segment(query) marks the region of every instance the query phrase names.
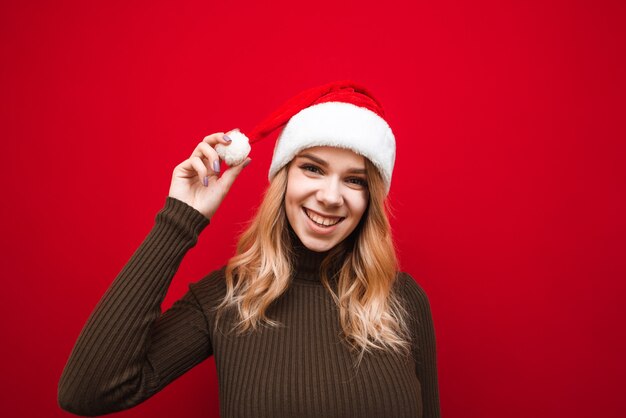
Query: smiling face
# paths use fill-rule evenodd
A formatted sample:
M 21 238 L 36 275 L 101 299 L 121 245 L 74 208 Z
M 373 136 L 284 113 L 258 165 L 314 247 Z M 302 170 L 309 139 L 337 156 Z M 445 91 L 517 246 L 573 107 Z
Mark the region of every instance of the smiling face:
M 300 152 L 292 161 L 288 170 L 285 203 L 286 214 L 290 224 L 298 237 L 308 249 L 318 252 L 328 251 L 348 237 L 358 225 L 367 208 L 369 199 L 365 161 L 364 157 L 346 149 L 330 147 L 313 147 Z

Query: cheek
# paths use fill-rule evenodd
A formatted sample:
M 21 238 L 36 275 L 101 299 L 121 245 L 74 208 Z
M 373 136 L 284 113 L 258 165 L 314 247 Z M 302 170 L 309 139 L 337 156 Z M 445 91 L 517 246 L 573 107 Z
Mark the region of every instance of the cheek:
M 288 171 L 287 185 L 284 199 L 287 209 L 289 209 L 289 205 L 294 201 L 294 196 L 297 192 L 297 180 L 292 172 L 291 168 L 289 172 Z
M 301 194 L 296 183 L 288 184 L 284 200 L 285 209 L 288 216 L 292 218 L 299 209 L 299 207 L 301 204 Z
M 285 209 L 287 214 L 290 215 L 292 211 L 292 208 L 294 204 L 293 194 L 288 190 L 287 191 L 284 200 Z
M 302 174 L 297 172 L 294 172 L 289 174 L 286 191 L 285 200 L 297 204 L 302 204 L 303 201 L 307 199 L 314 193 L 315 187 L 315 183 Z
M 362 217 L 368 206 L 369 200 L 369 196 L 365 192 L 360 192 L 359 194 L 354 196 L 351 200 L 352 204 L 352 210 L 354 215 L 360 219 Z

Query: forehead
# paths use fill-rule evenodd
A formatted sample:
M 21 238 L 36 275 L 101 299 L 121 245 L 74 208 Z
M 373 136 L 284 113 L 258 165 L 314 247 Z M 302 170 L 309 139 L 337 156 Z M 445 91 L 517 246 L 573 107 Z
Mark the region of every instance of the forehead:
M 335 166 L 345 166 L 351 168 L 356 168 L 365 169 L 365 158 L 361 155 L 354 152 L 348 149 L 335 147 L 321 146 L 313 147 L 300 151 L 297 155 L 297 157 L 321 160 L 320 163 L 323 162 Z

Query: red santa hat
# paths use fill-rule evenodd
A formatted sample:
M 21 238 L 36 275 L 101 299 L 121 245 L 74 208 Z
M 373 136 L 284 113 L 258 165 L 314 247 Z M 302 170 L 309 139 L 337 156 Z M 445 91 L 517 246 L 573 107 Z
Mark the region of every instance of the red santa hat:
M 386 186 L 386 191 L 389 191 L 395 159 L 395 138 L 390 127 L 384 118 L 383 108 L 367 89 L 351 81 L 339 81 L 306 90 L 290 99 L 277 109 L 248 135 L 251 143 L 261 140 L 275 130 L 284 127 L 277 140 L 269 172 L 269 180 L 302 150 L 317 146 L 328 146 L 349 149 L 367 158 L 379 169 Z

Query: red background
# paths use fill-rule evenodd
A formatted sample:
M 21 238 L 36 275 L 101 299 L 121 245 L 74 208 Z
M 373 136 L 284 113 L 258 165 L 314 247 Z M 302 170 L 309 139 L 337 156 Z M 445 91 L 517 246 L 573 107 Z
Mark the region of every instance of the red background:
M 626 338 L 624 334 L 626 275 L 625 61 L 626 28 L 623 1 L 568 1 L 308 2 L 187 2 L 72 1 L 4 2 L 0 5 L 2 170 L 2 289 L 0 299 L 3 417 L 67 416 L 56 404 L 57 383 L 72 346 L 91 310 L 150 228 L 167 195 L 172 170 L 206 134 L 238 127 L 247 131 L 283 101 L 302 89 L 337 79 L 352 78 L 368 86 L 383 103 L 397 138 L 398 155 L 390 197 L 396 212 L 393 224 L 403 266 L 428 292 L 436 325 L 442 413 L 447 417 L 623 417 Z M 255 209 L 265 185 L 273 143 L 266 141 L 253 149 L 252 161 L 176 275 L 163 309 L 184 293 L 188 284 L 223 264 L 233 252 L 236 236 Z M 218 399 L 214 363 L 209 359 L 145 403 L 119 415 L 129 417 L 218 417 Z

